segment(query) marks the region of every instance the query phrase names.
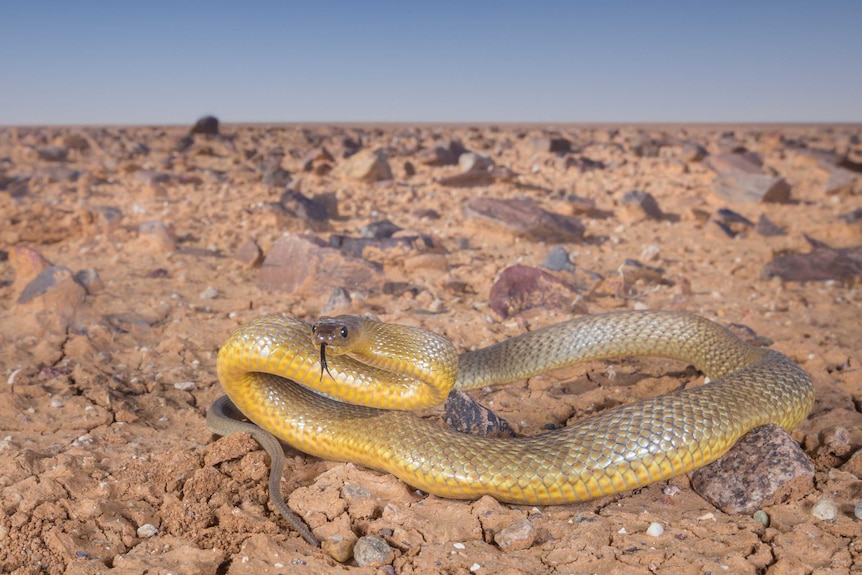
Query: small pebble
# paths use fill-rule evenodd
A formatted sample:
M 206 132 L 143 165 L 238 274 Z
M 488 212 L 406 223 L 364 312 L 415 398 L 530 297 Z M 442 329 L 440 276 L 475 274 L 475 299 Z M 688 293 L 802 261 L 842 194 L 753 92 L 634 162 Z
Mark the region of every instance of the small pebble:
M 815 518 L 823 520 L 833 520 L 836 518 L 838 511 L 837 507 L 834 502 L 827 498 L 822 498 L 813 506 L 811 513 Z
M 460 550 L 464 550 L 466 547 L 464 543 L 457 542 L 453 544 L 453 547 Z
M 179 382 L 174 384 L 174 388 L 178 390 L 184 391 L 188 391 L 196 388 L 195 382 L 191 381 L 187 381 L 185 382 Z
M 862 499 L 855 504 L 855 506 L 854 513 L 857 519 L 862 519 Z
M 768 514 L 762 510 L 757 510 L 753 515 L 753 519 L 758 521 L 764 525 L 764 527 L 769 527 L 770 519 Z
M 219 295 L 219 291 L 216 287 L 209 286 L 199 295 L 200 299 L 216 299 Z
M 137 530 L 137 536 L 143 538 L 147 538 L 155 536 L 158 532 L 157 528 L 151 524 L 147 523 L 140 526 Z
M 646 531 L 646 534 L 653 537 L 658 537 L 664 533 L 664 529 L 662 525 L 656 522 L 652 522 Z
M 470 570 L 472 572 L 477 572 L 481 567 L 481 565 L 477 563 L 473 563 L 475 564 L 471 565 Z

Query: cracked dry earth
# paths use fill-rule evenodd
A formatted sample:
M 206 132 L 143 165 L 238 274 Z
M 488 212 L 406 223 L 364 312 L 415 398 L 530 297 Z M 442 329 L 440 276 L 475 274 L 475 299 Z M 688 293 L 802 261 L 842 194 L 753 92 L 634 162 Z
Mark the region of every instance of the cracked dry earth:
M 195 134 L 177 127 L 4 128 L 0 135 L 0 572 L 21 574 L 467 573 L 750 573 L 789 574 L 862 572 L 862 523 L 854 508 L 862 498 L 862 383 L 859 342 L 862 338 L 857 252 L 844 250 L 842 263 L 807 282 L 763 271 L 780 256 L 862 245 L 859 126 L 616 127 L 580 126 L 225 126 L 217 135 Z M 801 365 L 814 380 L 817 401 L 808 419 L 792 434 L 816 464 L 814 478 L 763 506 L 769 526 L 748 515 L 722 513 L 693 492 L 686 477 L 586 503 L 539 508 L 501 504 L 491 498 L 455 502 L 419 493 L 391 476 L 344 463 L 319 460 L 288 449 L 283 485 L 291 506 L 328 545 L 316 550 L 290 531 L 268 502 L 268 457 L 248 436 L 214 437 L 204 423 L 205 408 L 222 393 L 215 375 L 215 355 L 232 328 L 262 314 L 287 314 L 309 321 L 327 310 L 367 314 L 438 331 L 464 349 L 476 348 L 583 313 L 645 308 L 689 310 L 725 324 L 744 324 Z M 655 358 L 591 363 L 472 395 L 526 435 L 565 425 L 603 409 L 703 381 L 688 366 Z M 716 183 L 727 155 L 757 157 L 765 174 L 784 181 L 778 197 L 734 194 Z M 492 301 L 492 286 L 515 264 L 539 271 L 542 278 L 524 298 L 507 291 L 501 303 Z M 470 201 L 530 199 L 506 217 L 484 217 Z M 372 534 L 388 544 L 367 566 L 350 554 L 357 539 Z M 285 237 L 322 266 L 274 256 Z M 322 247 L 298 234 L 352 239 L 359 251 Z M 562 229 L 546 223 L 525 230 L 516 220 L 537 207 Z M 834 503 L 832 518 L 811 511 L 825 499 Z M 364 155 L 376 164 L 350 167 L 351 160 Z M 495 166 L 476 177 L 476 160 Z M 752 225 L 763 215 L 774 227 Z M 439 419 L 439 408 L 422 415 Z

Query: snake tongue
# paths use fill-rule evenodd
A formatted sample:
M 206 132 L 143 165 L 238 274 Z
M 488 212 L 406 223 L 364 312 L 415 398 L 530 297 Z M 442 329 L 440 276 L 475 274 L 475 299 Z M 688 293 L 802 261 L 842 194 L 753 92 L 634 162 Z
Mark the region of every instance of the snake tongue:
M 322 381 L 324 372 L 328 374 L 331 378 L 332 375 L 328 367 L 325 350 L 326 348 L 326 343 L 321 341 L 320 348 L 320 360 L 321 366 L 320 381 Z

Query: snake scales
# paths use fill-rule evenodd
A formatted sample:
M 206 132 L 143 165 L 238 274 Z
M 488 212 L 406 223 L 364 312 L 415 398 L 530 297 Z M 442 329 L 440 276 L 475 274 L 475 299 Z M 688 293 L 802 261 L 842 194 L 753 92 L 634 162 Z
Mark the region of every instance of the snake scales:
M 416 488 L 445 497 L 475 498 L 487 493 L 504 502 L 550 504 L 580 501 L 632 489 L 687 472 L 718 459 L 747 431 L 770 422 L 791 429 L 805 418 L 813 403 L 813 388 L 809 376 L 783 353 L 748 345 L 723 327 L 696 315 L 681 312 L 635 311 L 586 316 L 515 337 L 489 347 L 458 355 L 453 344 L 441 336 L 416 328 L 379 323 L 349 315 L 323 320 L 313 328 L 299 321 L 275 316 L 259 318 L 237 329 L 219 351 L 217 371 L 227 396 L 217 400 L 206 415 L 210 430 L 221 435 L 247 430 L 263 443 L 273 462 L 270 490 L 275 506 L 309 542 L 315 539 L 281 500 L 279 484 L 284 452 L 273 436 L 302 451 L 324 458 L 350 461 L 392 473 Z M 451 388 L 469 389 L 512 382 L 573 363 L 605 358 L 649 355 L 688 361 L 706 374 L 712 382 L 612 409 L 551 433 L 512 439 L 483 438 L 453 432 L 401 410 L 423 408 L 443 401 Z M 253 423 L 238 421 L 243 415 Z

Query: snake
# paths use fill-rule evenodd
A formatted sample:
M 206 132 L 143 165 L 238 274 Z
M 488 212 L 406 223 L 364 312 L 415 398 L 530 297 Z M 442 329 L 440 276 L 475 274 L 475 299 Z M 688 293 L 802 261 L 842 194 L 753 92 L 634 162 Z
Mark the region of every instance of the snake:
M 279 440 L 298 450 L 325 459 L 347 461 L 392 474 L 421 491 L 447 498 L 474 499 L 487 494 L 506 503 L 541 505 L 572 503 L 628 491 L 695 470 L 723 456 L 746 432 L 769 423 L 790 430 L 806 418 L 814 402 L 813 383 L 805 371 L 780 351 L 751 345 L 720 324 L 689 312 L 646 310 L 586 315 L 522 334 L 484 348 L 459 353 L 454 344 L 444 336 L 416 327 L 379 322 L 362 316 L 323 317 L 311 324 L 281 315 L 263 316 L 238 327 L 218 351 L 217 374 L 226 395 L 217 399 L 207 412 L 207 425 L 217 435 L 248 431 L 261 443 L 271 459 L 270 494 L 273 505 L 308 542 L 318 544 L 313 534 L 284 502 L 279 488 L 284 456 Z M 451 389 L 467 390 L 522 381 L 542 373 L 581 362 L 632 356 L 655 356 L 688 362 L 707 377 L 705 383 L 609 409 L 550 432 L 511 438 L 479 437 L 450 430 L 439 423 L 410 412 L 443 403 Z

